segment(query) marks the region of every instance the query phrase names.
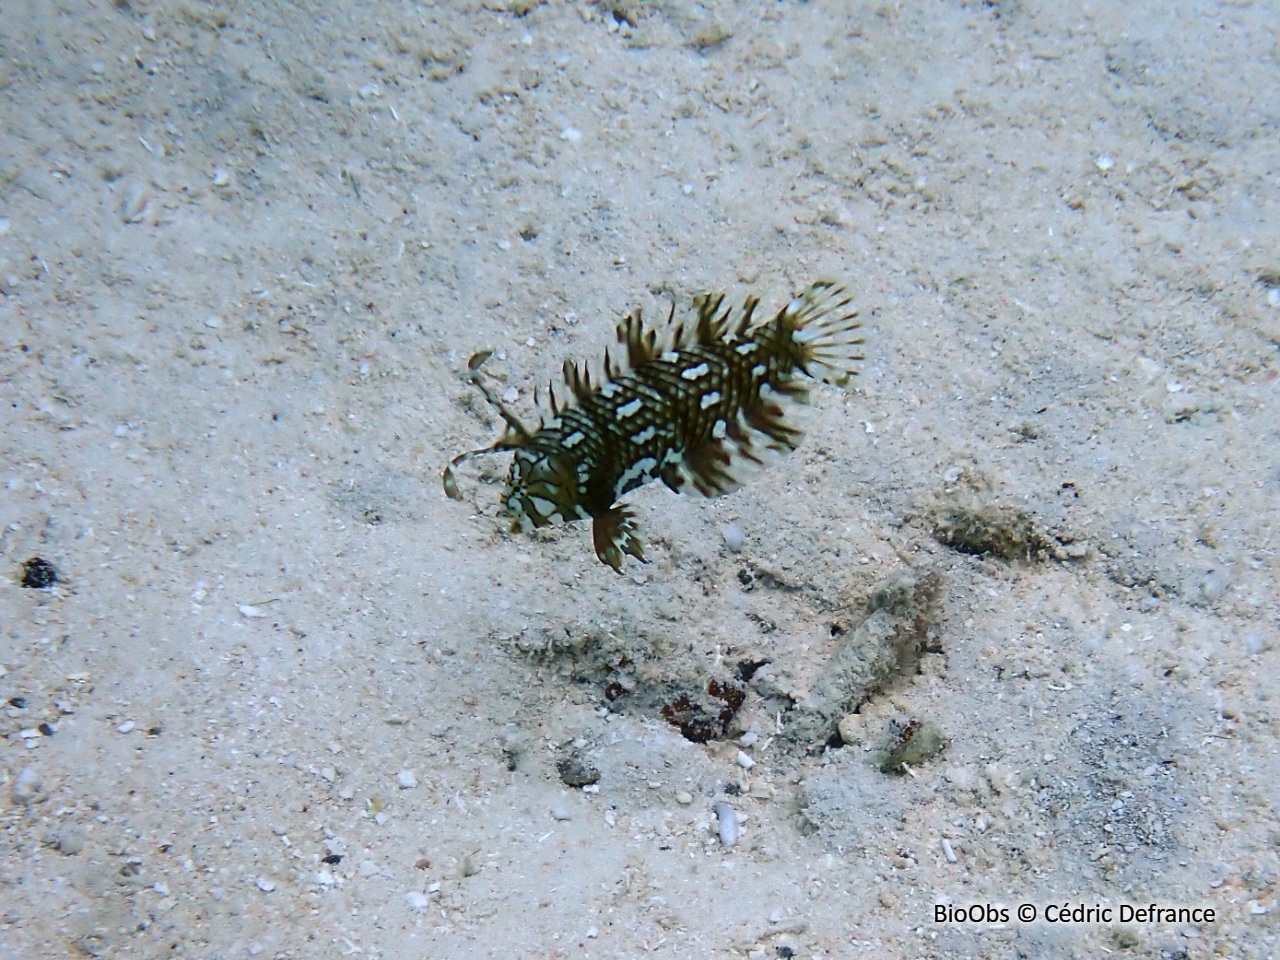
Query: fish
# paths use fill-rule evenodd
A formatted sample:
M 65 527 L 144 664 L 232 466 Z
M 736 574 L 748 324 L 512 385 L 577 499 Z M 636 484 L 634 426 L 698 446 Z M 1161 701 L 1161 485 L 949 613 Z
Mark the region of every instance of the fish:
M 596 557 L 615 571 L 622 574 L 626 555 L 648 563 L 635 514 L 621 499 L 632 490 L 659 479 L 673 492 L 715 497 L 737 490 L 747 472 L 773 456 L 794 451 L 803 432 L 788 417 L 788 407 L 809 402 L 809 379 L 843 384 L 858 373 L 863 341 L 857 307 L 845 286 L 819 279 L 793 298 L 768 322 L 755 321 L 760 298 L 751 295 L 735 310 L 721 293 L 704 293 L 693 298 L 694 322 L 674 323 L 674 304 L 663 333 L 643 323 L 639 310 L 628 313 L 616 327 L 618 352 L 607 350 L 594 379 L 590 365 L 564 361 L 565 398 L 556 397 L 554 382 L 549 391 L 549 414 L 529 430 L 485 381 L 481 369 L 492 351 L 478 352 L 469 359 L 466 377 L 506 423 L 502 435 L 490 446 L 459 454 L 445 467 L 442 480 L 447 497 L 460 501 L 456 469 L 473 456 L 510 451 L 513 456 L 499 505 L 516 532 L 590 519 Z

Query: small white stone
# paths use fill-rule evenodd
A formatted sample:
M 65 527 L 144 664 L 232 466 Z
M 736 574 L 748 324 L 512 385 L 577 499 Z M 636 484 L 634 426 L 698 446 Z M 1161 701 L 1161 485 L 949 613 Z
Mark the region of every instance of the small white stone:
M 162 896 L 168 896 L 170 892 L 168 885 L 162 881 L 158 881 L 153 884 L 153 890 Z
M 320 774 L 322 778 L 331 783 L 335 781 L 336 777 L 336 772 L 334 768 L 330 767 L 321 768 Z
M 247 604 L 241 604 L 236 607 L 241 615 L 248 619 L 265 617 L 266 615 L 258 606 Z
M 737 739 L 737 743 L 740 747 L 747 748 L 752 746 L 758 741 L 759 735 L 755 729 L 750 729 Z
M 418 912 L 423 912 L 429 907 L 429 899 L 427 895 L 419 891 L 411 891 L 405 894 L 406 900 L 411 908 Z
M 675 795 L 675 800 L 682 805 L 687 805 L 692 803 L 693 797 L 691 793 L 684 790 L 680 790 Z
M 116 727 L 117 732 L 123 734 L 127 734 L 135 729 L 136 725 L 134 720 L 130 719 L 123 722 Z
M 255 881 L 257 887 L 264 892 L 272 892 L 275 888 L 275 883 L 263 876 L 259 876 Z
M 731 523 L 725 526 L 722 531 L 722 535 L 724 539 L 726 547 L 732 552 L 737 552 L 741 550 L 744 544 L 745 536 L 743 529 L 739 525 Z
M 221 318 L 215 315 L 211 315 L 204 320 L 204 325 L 210 329 L 217 329 L 221 327 L 222 323 Z
M 1114 167 L 1115 163 L 1114 159 L 1109 155 L 1103 154 L 1094 162 L 1098 170 L 1105 173 Z
M 728 847 L 736 845 L 739 835 L 739 819 L 737 813 L 727 801 L 718 801 L 714 807 L 718 822 L 718 835 L 722 845 Z
M 957 856 L 949 839 L 945 837 L 941 839 L 941 846 L 944 854 L 947 860 L 952 863 L 957 862 Z
M 682 192 L 686 195 L 691 195 L 693 192 L 693 185 L 689 183 L 684 183 L 681 187 Z
M 416 776 L 413 771 L 405 769 L 400 771 L 397 775 L 397 780 L 398 784 L 401 789 L 411 789 L 416 787 L 418 783 Z
M 735 759 L 738 766 L 745 770 L 748 770 L 755 766 L 755 761 L 743 751 L 738 751 Z
M 557 804 L 550 809 L 550 814 L 553 819 L 557 821 L 567 821 L 572 819 L 572 813 L 563 805 Z
M 581 140 L 582 136 L 581 131 L 573 127 L 566 127 L 560 134 L 560 139 L 571 142 L 577 142 Z
M 503 400 L 508 403 L 513 403 L 517 401 L 519 397 L 519 392 L 517 388 L 511 385 L 503 394 Z
M 333 885 L 335 881 L 331 872 L 323 869 L 316 874 L 316 882 L 318 885 L 327 887 Z
M 597 938 L 599 935 L 598 927 L 592 926 L 585 932 L 585 937 L 591 939 Z

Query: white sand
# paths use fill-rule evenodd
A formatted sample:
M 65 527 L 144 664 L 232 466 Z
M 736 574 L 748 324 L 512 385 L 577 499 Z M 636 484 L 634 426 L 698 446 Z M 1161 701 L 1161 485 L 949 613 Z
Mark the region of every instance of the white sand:
M 489 2 L 283 5 L 125 2 L 7 4 L 0 22 L 0 549 L 7 572 L 0 586 L 0 955 L 130 957 L 833 957 L 1276 956 L 1280 874 L 1277 737 L 1280 294 L 1280 75 L 1274 2 L 896 3 Z M 585 524 L 538 536 L 510 536 L 492 514 L 506 462 L 477 460 L 462 470 L 463 504 L 444 499 L 438 477 L 449 456 L 490 442 L 500 426 L 458 376 L 474 349 L 497 348 L 489 367 L 522 408 L 568 356 L 598 358 L 620 314 L 639 304 L 652 318 L 706 288 L 759 293 L 772 308 L 822 274 L 851 281 L 870 331 L 866 369 L 852 390 L 816 389 L 805 445 L 733 496 L 709 503 L 648 487 L 633 497 L 654 562 L 621 578 L 594 560 Z M 940 572 L 946 592 L 920 672 L 867 702 L 853 746 L 795 752 L 758 682 L 735 723 L 758 728 L 746 771 L 734 743 L 688 743 L 652 709 L 604 700 L 609 677 L 653 691 L 767 658 L 775 690 L 802 696 L 856 624 L 875 583 L 912 567 Z M 953 502 L 1026 510 L 1060 558 L 1014 562 L 956 552 L 934 539 L 934 513 Z M 1214 923 L 935 924 L 935 904 L 1211 906 Z M 899 720 L 935 723 L 949 745 L 903 778 L 883 774 L 868 760 Z M 573 747 L 601 776 L 596 794 L 562 785 L 555 762 Z M 39 555 L 62 575 L 51 591 L 20 587 L 23 562 Z M 727 799 L 743 820 L 737 845 L 721 847 L 713 804 Z M 734 522 L 745 534 L 740 553 L 726 551 L 720 530 Z M 562 652 L 598 626 L 596 647 Z

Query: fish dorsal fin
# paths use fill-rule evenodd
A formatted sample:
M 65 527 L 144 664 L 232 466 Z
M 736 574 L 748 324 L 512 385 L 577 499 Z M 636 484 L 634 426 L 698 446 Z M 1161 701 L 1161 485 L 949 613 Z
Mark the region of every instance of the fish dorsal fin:
M 553 382 L 548 385 L 548 401 L 546 409 L 550 409 L 549 410 L 553 419 L 559 418 L 561 413 L 561 405 L 555 391 L 555 386 Z M 533 395 L 535 408 L 543 409 L 539 386 L 535 385 L 533 391 Z
M 617 342 L 627 348 L 627 365 L 632 369 L 652 361 L 660 354 L 657 331 L 644 327 L 639 309 L 623 318 L 617 327 Z
M 563 372 L 565 382 L 576 400 L 583 403 L 594 392 L 594 388 L 591 382 L 591 375 L 589 366 L 585 363 L 577 365 L 567 358 L 564 363 Z
M 724 306 L 724 294 L 715 294 L 708 292 L 694 297 L 694 305 L 698 315 L 695 330 L 695 343 L 706 344 L 722 340 L 729 325 L 731 308 Z

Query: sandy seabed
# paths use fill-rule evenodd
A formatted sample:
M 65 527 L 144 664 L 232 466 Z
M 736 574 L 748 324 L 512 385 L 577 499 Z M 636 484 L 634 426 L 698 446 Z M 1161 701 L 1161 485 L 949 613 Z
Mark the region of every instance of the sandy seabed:
M 6 5 L 0 24 L 0 555 L 0 955 L 16 957 L 1098 957 L 1270 957 L 1280 954 L 1278 517 L 1280 513 L 1280 9 L 1274 2 L 770 2 L 460 0 L 455 3 L 44 2 Z M 803 445 L 729 497 L 700 501 L 651 485 L 632 496 L 652 561 L 618 576 L 595 560 L 585 525 L 513 536 L 496 515 L 504 458 L 467 463 L 458 504 L 443 497 L 439 472 L 452 455 L 492 442 L 501 424 L 461 377 L 474 350 L 495 350 L 486 369 L 523 414 L 566 356 L 598 361 L 628 309 L 656 318 L 707 288 L 777 306 L 821 275 L 849 283 L 867 331 L 865 368 L 850 386 L 814 388 Z

